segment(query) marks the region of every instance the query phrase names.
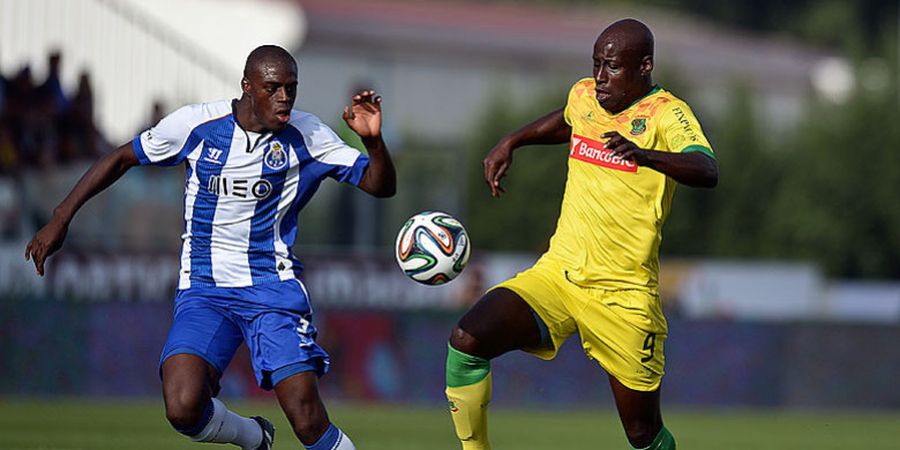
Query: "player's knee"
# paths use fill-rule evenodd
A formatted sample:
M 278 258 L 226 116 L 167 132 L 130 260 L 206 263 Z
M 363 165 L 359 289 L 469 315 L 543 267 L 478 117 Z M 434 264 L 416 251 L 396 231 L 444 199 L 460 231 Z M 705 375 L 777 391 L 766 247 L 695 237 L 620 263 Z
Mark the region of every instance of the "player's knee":
M 172 395 L 168 395 L 165 400 L 165 408 L 166 418 L 174 429 L 179 430 L 187 430 L 195 427 L 202 418 L 206 405 L 203 401 L 202 396 L 193 393 L 183 392 Z
M 455 326 L 452 331 L 449 342 L 451 347 L 463 353 L 470 355 L 480 355 L 483 353 L 478 340 L 470 334 L 458 326 Z
M 629 442 L 634 448 L 644 448 L 652 444 L 661 427 L 660 424 L 642 421 L 630 421 L 627 423 L 623 423 L 626 435 Z

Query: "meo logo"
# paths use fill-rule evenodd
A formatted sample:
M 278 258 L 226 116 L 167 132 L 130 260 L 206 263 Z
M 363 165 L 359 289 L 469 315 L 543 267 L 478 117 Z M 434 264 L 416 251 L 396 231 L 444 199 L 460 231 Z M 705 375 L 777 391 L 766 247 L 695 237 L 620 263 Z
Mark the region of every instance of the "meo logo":
M 604 143 L 575 134 L 574 133 L 571 140 L 570 157 L 585 162 L 607 168 L 628 172 L 636 172 L 638 168 L 634 162 L 626 160 L 615 154 L 610 150 L 605 148 Z
M 261 200 L 267 198 L 273 190 L 272 183 L 265 179 L 259 179 L 255 180 L 228 178 L 214 175 L 209 178 L 207 185 L 207 191 L 218 196 L 232 196 L 240 198 L 249 198 L 251 196 L 257 200 Z

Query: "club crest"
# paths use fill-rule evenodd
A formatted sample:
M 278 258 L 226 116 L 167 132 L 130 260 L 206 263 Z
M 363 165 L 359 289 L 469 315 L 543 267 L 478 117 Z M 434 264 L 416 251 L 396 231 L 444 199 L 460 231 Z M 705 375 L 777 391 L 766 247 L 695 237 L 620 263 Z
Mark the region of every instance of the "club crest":
M 282 144 L 277 141 L 273 141 L 264 157 L 264 162 L 266 166 L 272 170 L 282 170 L 287 164 L 288 160 L 288 156 Z
M 646 118 L 635 118 L 631 123 L 632 128 L 630 134 L 636 136 L 642 134 L 646 131 Z

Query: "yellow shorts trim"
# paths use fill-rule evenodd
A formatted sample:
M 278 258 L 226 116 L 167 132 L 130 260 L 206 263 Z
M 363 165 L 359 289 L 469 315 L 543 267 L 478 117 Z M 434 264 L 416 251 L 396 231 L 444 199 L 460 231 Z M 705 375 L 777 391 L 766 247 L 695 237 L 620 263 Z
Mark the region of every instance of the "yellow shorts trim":
M 552 346 L 525 350 L 545 360 L 553 360 L 563 342 L 578 331 L 584 352 L 628 388 L 640 391 L 654 391 L 659 387 L 664 371 L 664 345 L 667 335 L 667 325 L 657 294 L 641 290 L 610 290 L 578 286 L 567 279 L 564 268 L 557 262 L 542 258 L 534 266 L 490 289 L 507 288 L 522 297 L 545 323 L 549 331 Z

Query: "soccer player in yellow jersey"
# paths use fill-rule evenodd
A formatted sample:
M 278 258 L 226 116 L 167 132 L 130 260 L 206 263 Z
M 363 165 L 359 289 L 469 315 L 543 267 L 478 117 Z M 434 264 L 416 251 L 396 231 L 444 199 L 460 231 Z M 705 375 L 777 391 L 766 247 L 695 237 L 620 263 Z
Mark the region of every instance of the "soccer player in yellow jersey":
M 634 449 L 675 450 L 675 440 L 662 423 L 659 400 L 667 327 L 658 296 L 658 255 L 662 225 L 669 211 L 676 183 L 697 187 L 715 187 L 719 170 L 712 150 L 688 104 L 652 83 L 653 34 L 638 20 L 626 19 L 611 24 L 599 36 L 593 48 L 593 77 L 577 81 L 570 91 L 567 105 L 504 137 L 484 159 L 484 176 L 494 198 L 505 192 L 499 182 L 512 163 L 512 151 L 524 145 L 570 143 L 567 181 L 557 228 L 546 254 L 531 268 L 492 288 L 465 314 L 451 333 L 447 363 L 447 399 L 457 434 L 464 450 L 489 449 L 486 414 L 492 388 L 489 360 L 512 350 L 524 350 L 549 361 L 568 337 L 579 332 L 584 352 L 606 370 L 627 439 Z

